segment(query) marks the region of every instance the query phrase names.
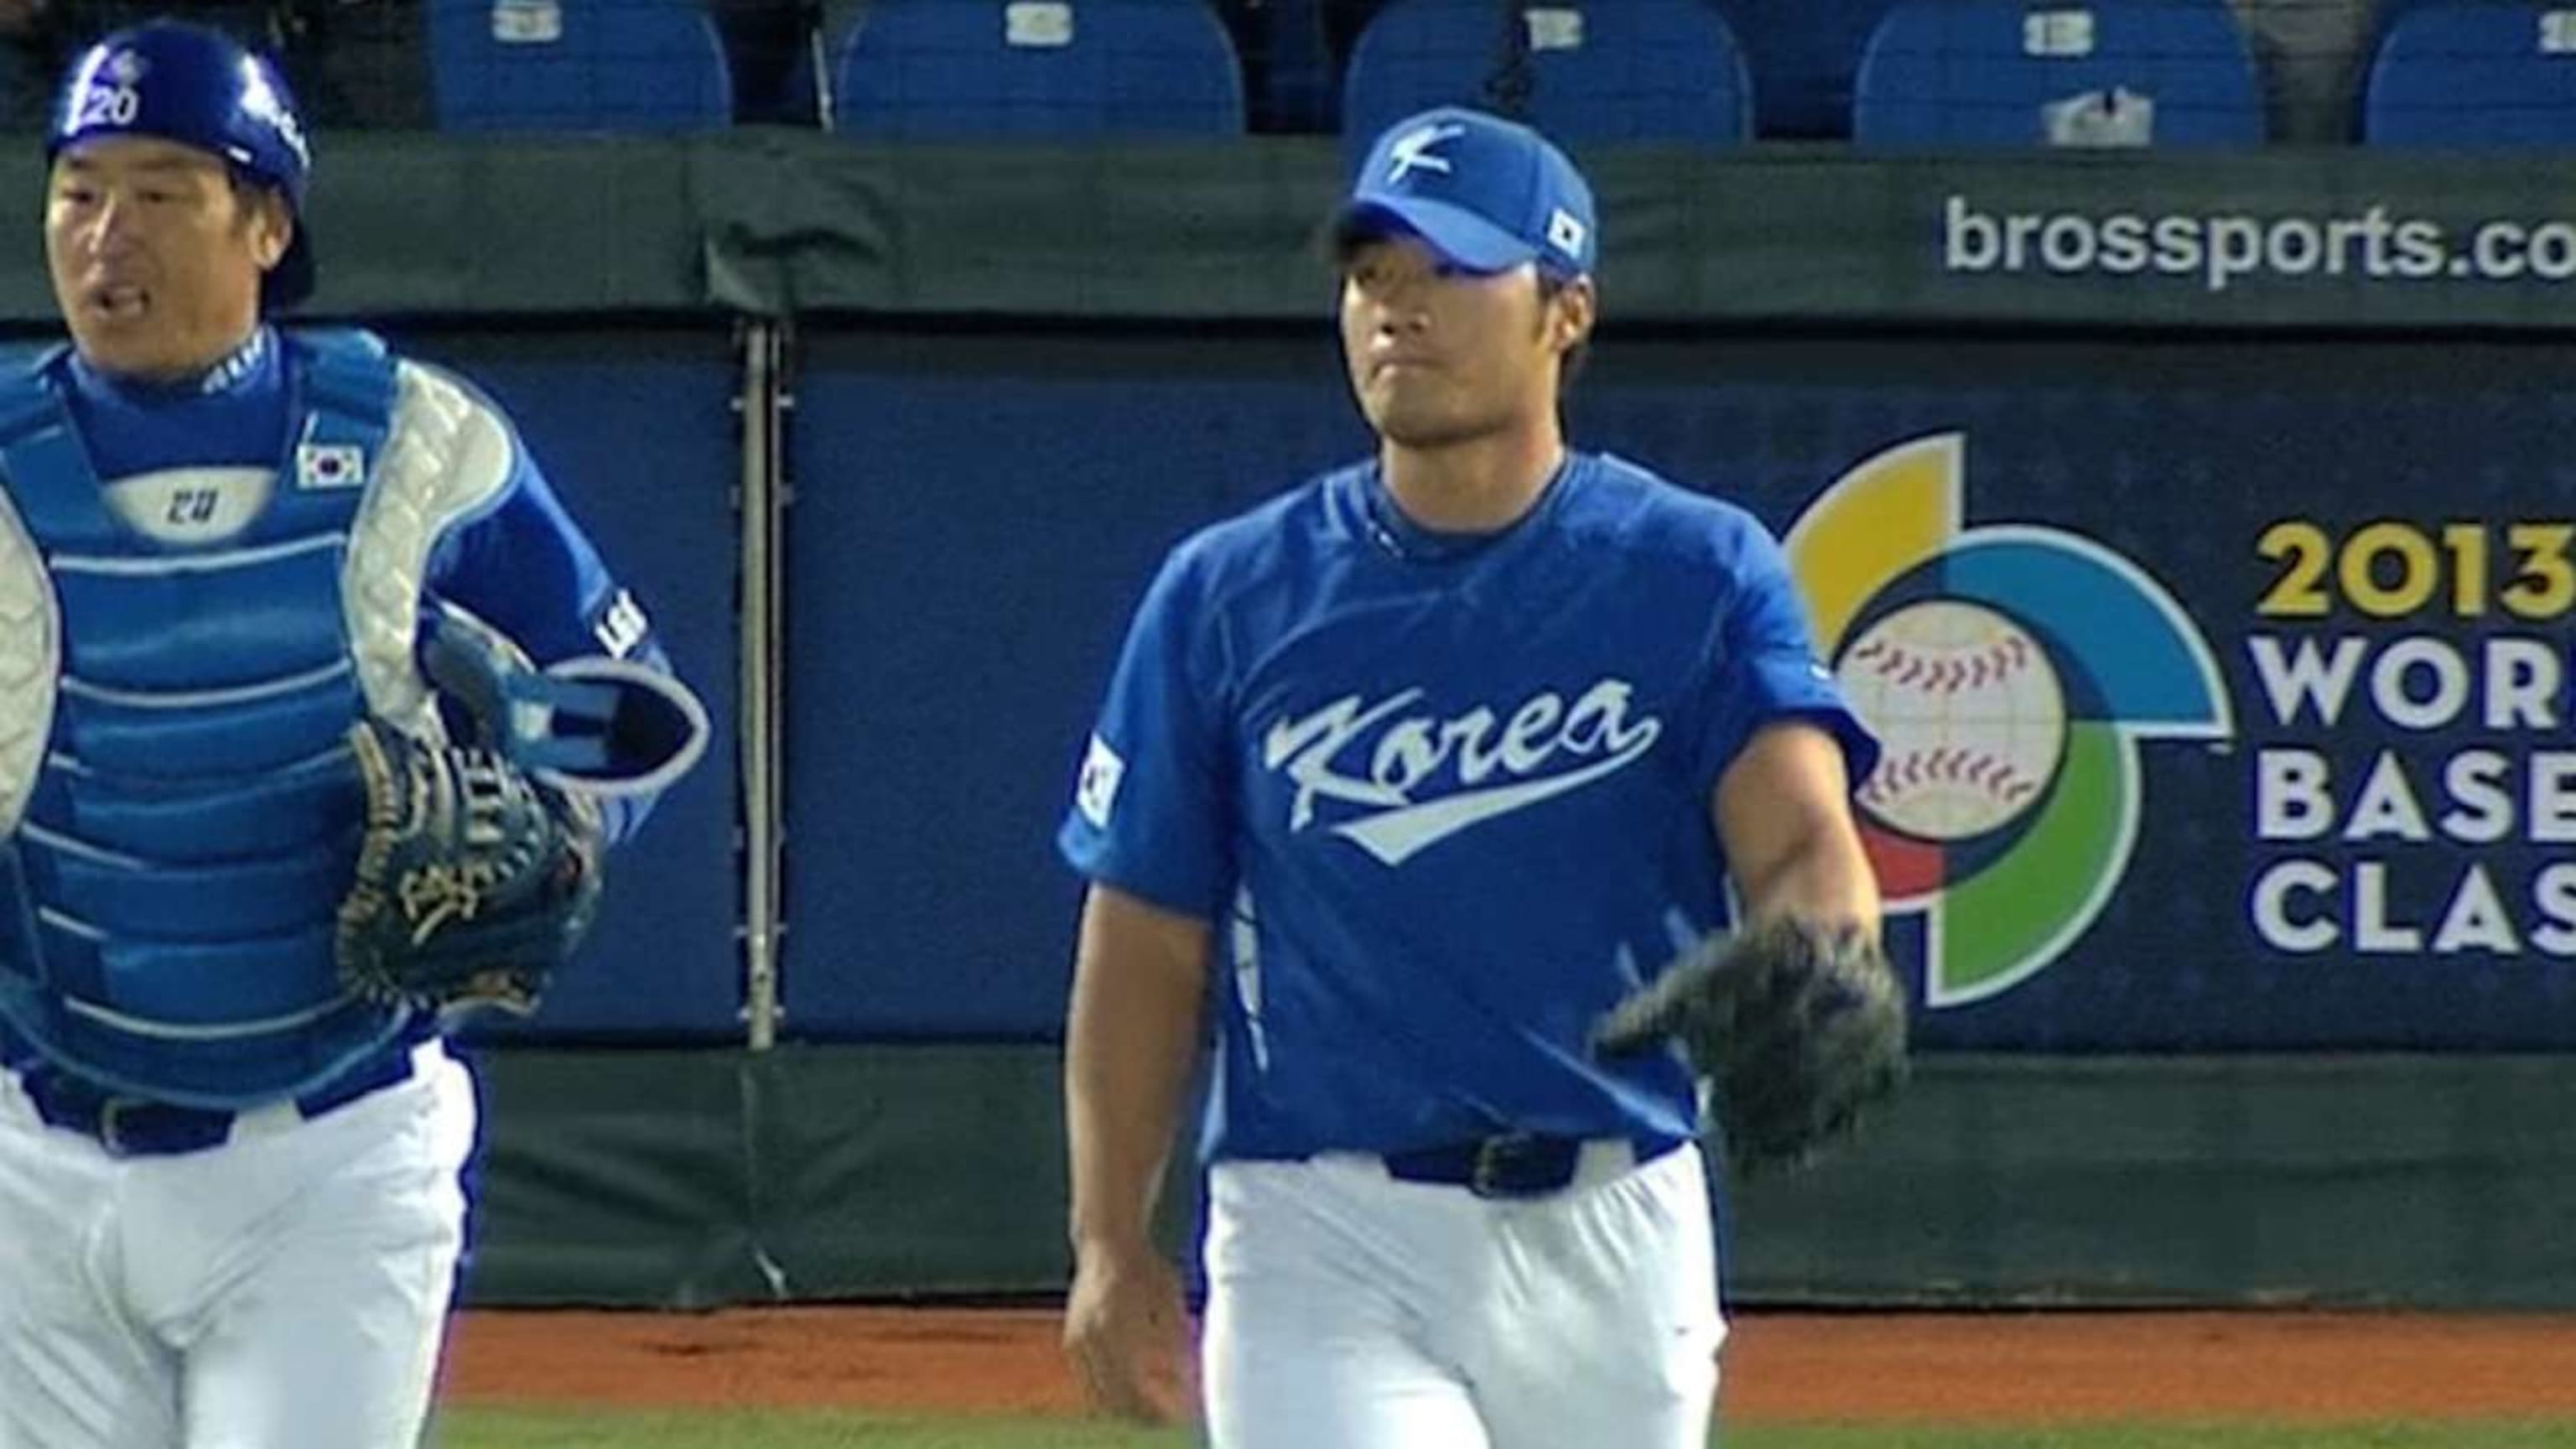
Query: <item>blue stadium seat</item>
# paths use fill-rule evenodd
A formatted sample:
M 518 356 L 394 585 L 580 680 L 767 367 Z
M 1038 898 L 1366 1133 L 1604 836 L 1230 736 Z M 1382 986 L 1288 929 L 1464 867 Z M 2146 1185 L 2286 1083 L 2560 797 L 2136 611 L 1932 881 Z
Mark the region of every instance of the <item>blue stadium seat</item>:
M 2260 144 L 2265 138 L 2264 106 L 2258 78 L 2243 36 L 2224 0 L 2110 0 L 2106 3 L 2032 4 L 2006 0 L 1909 0 L 1892 8 L 1869 43 L 1856 79 L 1853 137 L 1862 144 L 1964 146 L 2090 145 L 2216 146 Z
M 835 126 L 848 134 L 918 139 L 1240 133 L 1245 127 L 1244 85 L 1233 43 L 1203 0 L 873 0 L 840 51 L 834 70 Z
M 663 132 L 722 127 L 732 122 L 732 90 L 721 41 L 699 0 L 429 0 L 427 11 L 435 124 L 447 131 L 578 131 Z
M 2392 19 L 2377 50 L 2363 94 L 2363 142 L 2376 146 L 2563 146 L 2576 142 L 2576 14 L 2552 4 L 2492 3 L 2419 4 Z
M 1516 10 L 1489 0 L 1391 0 L 1360 35 L 1344 78 L 1342 124 L 1346 148 L 1356 157 L 1384 127 L 1414 112 L 1447 103 L 1502 109 L 1487 88 L 1516 52 L 1525 51 L 1527 92 L 1519 117 L 1564 144 L 1658 140 L 1724 145 L 1744 141 L 1750 133 L 1750 89 L 1735 38 L 1714 9 L 1700 0 L 1601 0 L 1519 4 Z

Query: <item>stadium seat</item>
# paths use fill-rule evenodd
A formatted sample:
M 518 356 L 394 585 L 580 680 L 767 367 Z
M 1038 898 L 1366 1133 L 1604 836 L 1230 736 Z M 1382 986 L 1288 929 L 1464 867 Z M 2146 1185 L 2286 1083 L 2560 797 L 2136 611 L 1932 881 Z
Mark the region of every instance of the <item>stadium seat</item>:
M 429 48 L 436 124 L 446 131 L 581 131 L 664 132 L 727 126 L 732 116 L 731 84 L 720 39 L 700 0 L 428 0 Z
M 1492 0 L 1392 0 L 1362 31 L 1344 78 L 1342 125 L 1346 148 L 1356 157 L 1386 125 L 1422 109 L 1462 103 L 1516 114 L 1563 144 L 1660 140 L 1732 145 L 1750 134 L 1750 90 L 1735 39 L 1715 10 L 1700 0 L 1596 0 L 1499 6 Z M 1526 93 L 1515 98 L 1501 92 L 1516 86 Z
M 2108 3 L 2052 5 L 1999 0 L 1907 0 L 1891 9 L 1870 41 L 1856 79 L 1853 135 L 1862 144 L 1957 146 L 2211 146 L 2260 144 L 2265 138 L 2264 102 L 2245 40 L 2224 0 L 2112 0 Z
M 2576 141 L 2576 12 L 2546 4 L 2485 3 L 2419 4 L 2392 18 L 2376 52 L 2363 95 L 2363 142 L 2376 146 L 2452 146 L 2485 147 L 2564 146 Z
M 838 54 L 832 98 L 837 129 L 854 135 L 919 139 L 1241 133 L 1245 125 L 1244 84 L 1234 48 L 1218 18 L 1201 0 L 873 0 Z

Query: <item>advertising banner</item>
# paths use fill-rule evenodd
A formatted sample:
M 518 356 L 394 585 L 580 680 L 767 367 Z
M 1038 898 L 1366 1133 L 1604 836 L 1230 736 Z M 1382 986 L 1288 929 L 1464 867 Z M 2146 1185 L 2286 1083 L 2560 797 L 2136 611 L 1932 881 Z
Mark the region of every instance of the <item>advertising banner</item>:
M 1918 978 L 1925 1044 L 2039 1049 L 2540 1048 L 2576 1042 L 2576 738 L 2569 733 L 2570 615 L 2576 608 L 2576 478 L 2557 447 L 2568 419 L 2538 350 L 1996 347 L 1958 349 L 1951 382 L 1932 385 L 1917 348 L 1878 348 L 1834 382 L 1766 383 L 1647 389 L 1600 408 L 1598 428 L 1644 441 L 1676 476 L 1740 482 L 1781 530 L 1828 662 L 1887 747 L 1857 804 L 1892 912 L 1891 937 Z

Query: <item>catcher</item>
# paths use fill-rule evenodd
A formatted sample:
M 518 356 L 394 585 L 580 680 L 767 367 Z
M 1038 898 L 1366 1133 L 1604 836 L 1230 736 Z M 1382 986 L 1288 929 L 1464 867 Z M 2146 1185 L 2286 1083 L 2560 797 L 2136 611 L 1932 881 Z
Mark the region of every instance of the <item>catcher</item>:
M 703 747 L 705 714 L 671 677 L 651 630 L 498 407 L 453 373 L 395 356 L 369 333 L 279 325 L 317 275 L 305 204 L 312 144 L 282 76 L 218 31 L 163 21 L 106 36 L 72 66 L 45 143 L 44 247 L 69 342 L 0 379 L 0 1449 L 411 1449 L 419 1440 L 464 1231 L 460 1170 L 477 1130 L 471 1081 L 441 1043 L 450 1018 L 485 1003 L 526 1010 L 593 917 L 603 845 L 622 838 Z

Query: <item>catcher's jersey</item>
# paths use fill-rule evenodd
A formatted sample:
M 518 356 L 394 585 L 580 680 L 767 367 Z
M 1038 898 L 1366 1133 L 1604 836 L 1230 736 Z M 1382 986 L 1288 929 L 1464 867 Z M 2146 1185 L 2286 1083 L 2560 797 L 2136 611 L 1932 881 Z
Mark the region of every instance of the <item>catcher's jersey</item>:
M 1410 524 L 1393 505 L 1373 463 L 1342 470 L 1189 539 L 1172 552 L 1137 613 L 1058 840 L 1065 857 L 1093 879 L 1215 924 L 1223 974 L 1218 1075 L 1203 1149 L 1210 1157 L 1289 1158 L 1330 1150 L 1399 1151 L 1505 1130 L 1677 1140 L 1698 1127 L 1692 1083 L 1675 1053 L 1603 1067 L 1583 1049 L 1588 1025 L 1689 939 L 1726 921 L 1725 864 L 1710 816 L 1713 787 L 1759 725 L 1810 716 L 1840 738 L 1860 779 L 1874 749 L 1819 664 L 1778 546 L 1751 516 L 1609 456 L 1575 453 L 1524 518 L 1494 536 L 1437 536 Z
M 353 870 L 363 800 L 343 735 L 363 713 L 399 718 L 432 707 L 412 656 L 420 611 L 453 603 L 509 633 L 540 663 L 601 652 L 660 661 L 641 616 L 564 513 L 498 410 L 443 372 L 396 360 L 364 333 L 283 334 L 262 328 L 240 352 L 187 388 L 144 387 L 98 375 L 67 350 L 0 386 L 0 610 L 19 645 L 0 696 L 0 1066 L 41 1055 L 116 1090 L 184 1104 L 232 1108 L 308 1092 L 428 1033 L 432 1021 L 352 997 L 336 978 L 331 927 Z

